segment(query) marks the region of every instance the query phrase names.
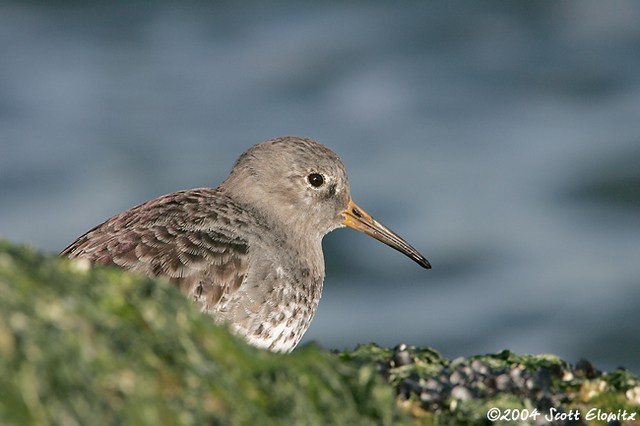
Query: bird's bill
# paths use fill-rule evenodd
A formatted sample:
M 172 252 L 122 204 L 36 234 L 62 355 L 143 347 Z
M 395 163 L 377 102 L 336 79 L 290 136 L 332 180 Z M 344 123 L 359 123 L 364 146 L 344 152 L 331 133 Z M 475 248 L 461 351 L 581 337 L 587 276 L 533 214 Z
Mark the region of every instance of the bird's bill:
M 401 252 L 412 259 L 423 267 L 428 269 L 432 267 L 424 256 L 423 256 L 403 239 L 388 228 L 380 223 L 350 200 L 348 207 L 342 214 L 344 218 L 343 224 L 366 234 Z

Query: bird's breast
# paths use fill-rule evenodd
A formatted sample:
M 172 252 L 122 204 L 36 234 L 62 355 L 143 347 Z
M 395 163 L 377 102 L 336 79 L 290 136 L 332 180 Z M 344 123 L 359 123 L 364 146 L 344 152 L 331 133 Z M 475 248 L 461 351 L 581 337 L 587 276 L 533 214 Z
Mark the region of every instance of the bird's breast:
M 272 264 L 270 265 L 255 265 L 252 271 L 263 271 L 247 278 L 236 294 L 232 294 L 218 305 L 220 309 L 214 316 L 219 320 L 228 323 L 235 332 L 243 336 L 253 345 L 274 351 L 287 352 L 293 350 L 308 328 L 317 310 L 322 291 L 323 275 L 315 272 L 310 268 L 296 268 L 294 273 L 288 265 Z

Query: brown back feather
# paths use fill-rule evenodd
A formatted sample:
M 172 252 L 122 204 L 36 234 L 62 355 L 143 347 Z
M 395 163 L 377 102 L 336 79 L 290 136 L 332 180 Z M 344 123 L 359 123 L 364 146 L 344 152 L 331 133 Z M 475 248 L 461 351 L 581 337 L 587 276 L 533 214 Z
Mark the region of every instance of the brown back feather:
M 173 193 L 150 201 L 115 216 L 84 234 L 60 253 L 73 258 L 84 258 L 101 265 L 115 265 L 127 270 L 146 275 L 166 277 L 184 293 L 198 300 L 206 310 L 211 310 L 224 294 L 237 290 L 245 279 L 248 266 L 248 241 L 228 229 L 218 227 L 214 229 L 214 223 L 228 225 L 225 221 L 218 220 L 218 214 L 236 208 L 229 199 L 212 189 L 197 189 Z

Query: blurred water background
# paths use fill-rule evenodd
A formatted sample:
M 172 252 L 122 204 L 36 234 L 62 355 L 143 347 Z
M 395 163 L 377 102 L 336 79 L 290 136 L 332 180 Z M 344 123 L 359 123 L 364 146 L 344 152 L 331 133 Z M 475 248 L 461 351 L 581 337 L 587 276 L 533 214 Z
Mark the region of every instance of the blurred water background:
M 321 306 L 305 338 L 327 348 L 352 347 L 358 343 L 431 345 L 450 357 L 510 349 L 521 353 L 554 353 L 574 362 L 583 357 L 607 371 L 622 365 L 640 374 L 640 24 L 639 1 L 565 1 L 307 2 L 235 2 L 84 2 L 0 1 L 0 236 L 56 253 L 95 224 L 142 201 L 179 189 L 216 185 L 224 179 L 237 156 L 249 146 L 277 135 L 301 135 L 314 138 L 333 148 L 347 165 L 354 201 L 420 249 L 434 265 L 428 272 L 393 250 L 352 230 L 338 230 L 325 238 L 327 277 Z

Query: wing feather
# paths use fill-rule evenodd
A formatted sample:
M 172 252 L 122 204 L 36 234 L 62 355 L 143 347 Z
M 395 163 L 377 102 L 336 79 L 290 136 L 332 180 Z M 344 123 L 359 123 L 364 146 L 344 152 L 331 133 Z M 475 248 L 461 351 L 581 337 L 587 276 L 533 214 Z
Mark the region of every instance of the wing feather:
M 236 291 L 245 280 L 249 261 L 249 240 L 239 235 L 229 216 L 238 210 L 231 200 L 213 189 L 196 189 L 169 194 L 133 208 L 115 216 L 83 235 L 62 251 L 61 255 L 86 259 L 102 265 L 115 265 L 124 269 L 150 276 L 161 276 L 169 278 L 182 292 L 198 301 L 206 311 L 213 311 L 223 295 Z

